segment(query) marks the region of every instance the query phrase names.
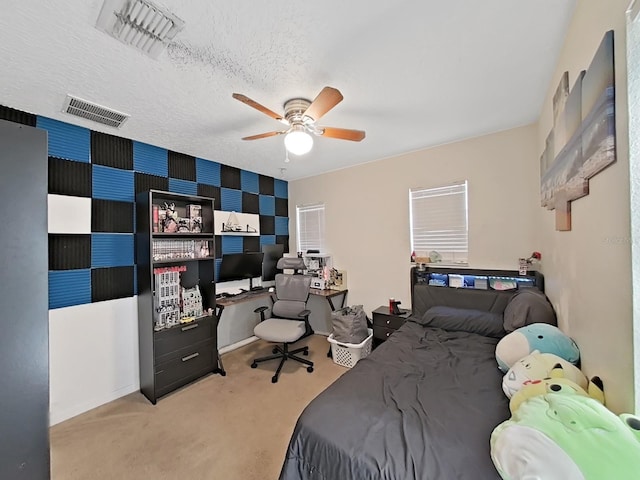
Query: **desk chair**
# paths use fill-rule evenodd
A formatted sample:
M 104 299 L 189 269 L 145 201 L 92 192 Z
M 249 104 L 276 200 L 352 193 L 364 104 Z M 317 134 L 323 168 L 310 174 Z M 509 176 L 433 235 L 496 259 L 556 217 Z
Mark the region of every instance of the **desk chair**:
M 289 351 L 289 345 L 301 339 L 314 333 L 309 323 L 310 311 L 305 308 L 309 295 L 311 280 L 310 276 L 295 273 L 301 271 L 305 268 L 303 258 L 284 257 L 279 259 L 276 267 L 281 270 L 286 269 L 294 270 L 294 274 L 277 273 L 275 277 L 275 299 L 272 295 L 272 318 L 265 319 L 266 306 L 260 307 L 254 311 L 260 314 L 260 322 L 254 329 L 254 334 L 258 337 L 269 342 L 282 343 L 273 348 L 273 355 L 258 358 L 253 361 L 250 368 L 256 368 L 258 363 L 279 358 L 280 362 L 271 383 L 276 383 L 285 361 L 289 359 L 295 360 L 306 365 L 309 373 L 313 372 L 313 363 L 296 355 L 301 352 L 304 356 L 308 355 L 308 346 Z

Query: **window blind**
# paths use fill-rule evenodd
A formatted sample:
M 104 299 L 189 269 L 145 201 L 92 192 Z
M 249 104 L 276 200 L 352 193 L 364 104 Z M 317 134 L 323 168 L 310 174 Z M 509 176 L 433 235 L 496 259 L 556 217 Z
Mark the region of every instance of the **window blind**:
M 430 257 L 430 252 L 434 251 L 440 254 L 442 263 L 468 263 L 467 186 L 467 181 L 456 184 L 432 188 L 410 189 L 410 213 L 411 247 L 417 256 Z
M 316 249 L 323 253 L 324 249 L 324 231 L 325 227 L 324 208 L 324 204 L 314 204 L 316 205 L 296 206 L 297 218 L 297 252 L 306 252 L 311 249 Z

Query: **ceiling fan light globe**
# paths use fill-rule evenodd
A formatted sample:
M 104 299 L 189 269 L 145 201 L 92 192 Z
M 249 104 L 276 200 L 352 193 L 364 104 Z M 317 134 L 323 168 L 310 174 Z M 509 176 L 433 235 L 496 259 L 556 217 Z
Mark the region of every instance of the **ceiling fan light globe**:
M 287 151 L 295 155 L 303 155 L 309 152 L 313 145 L 313 139 L 311 135 L 305 131 L 295 130 L 286 134 L 284 141 Z

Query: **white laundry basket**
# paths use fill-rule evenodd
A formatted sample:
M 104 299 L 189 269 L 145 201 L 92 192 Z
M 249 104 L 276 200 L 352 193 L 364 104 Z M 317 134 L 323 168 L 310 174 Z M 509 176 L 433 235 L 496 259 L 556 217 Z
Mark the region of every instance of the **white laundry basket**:
M 345 367 L 352 368 L 360 359 L 364 358 L 370 354 L 372 346 L 373 330 L 369 328 L 368 331 L 369 334 L 365 340 L 359 344 L 343 343 L 339 342 L 333 338 L 333 334 L 329 335 L 328 340 L 330 342 L 333 360 L 337 364 Z

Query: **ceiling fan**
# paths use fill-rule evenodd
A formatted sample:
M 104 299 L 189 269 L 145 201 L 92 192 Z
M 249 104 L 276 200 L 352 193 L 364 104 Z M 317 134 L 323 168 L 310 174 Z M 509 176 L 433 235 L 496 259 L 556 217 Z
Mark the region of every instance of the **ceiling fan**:
M 365 131 L 331 127 L 317 126 L 316 122 L 330 110 L 343 100 L 342 94 L 336 88 L 325 86 L 313 101 L 301 98 L 293 98 L 284 103 L 284 116 L 276 113 L 242 94 L 232 93 L 234 98 L 285 124 L 288 128 L 284 130 L 267 132 L 242 138 L 242 140 L 254 140 L 278 135 L 285 134 L 285 146 L 288 152 L 298 155 L 303 155 L 311 150 L 313 143 L 313 135 L 353 141 L 362 141 L 365 137 Z

